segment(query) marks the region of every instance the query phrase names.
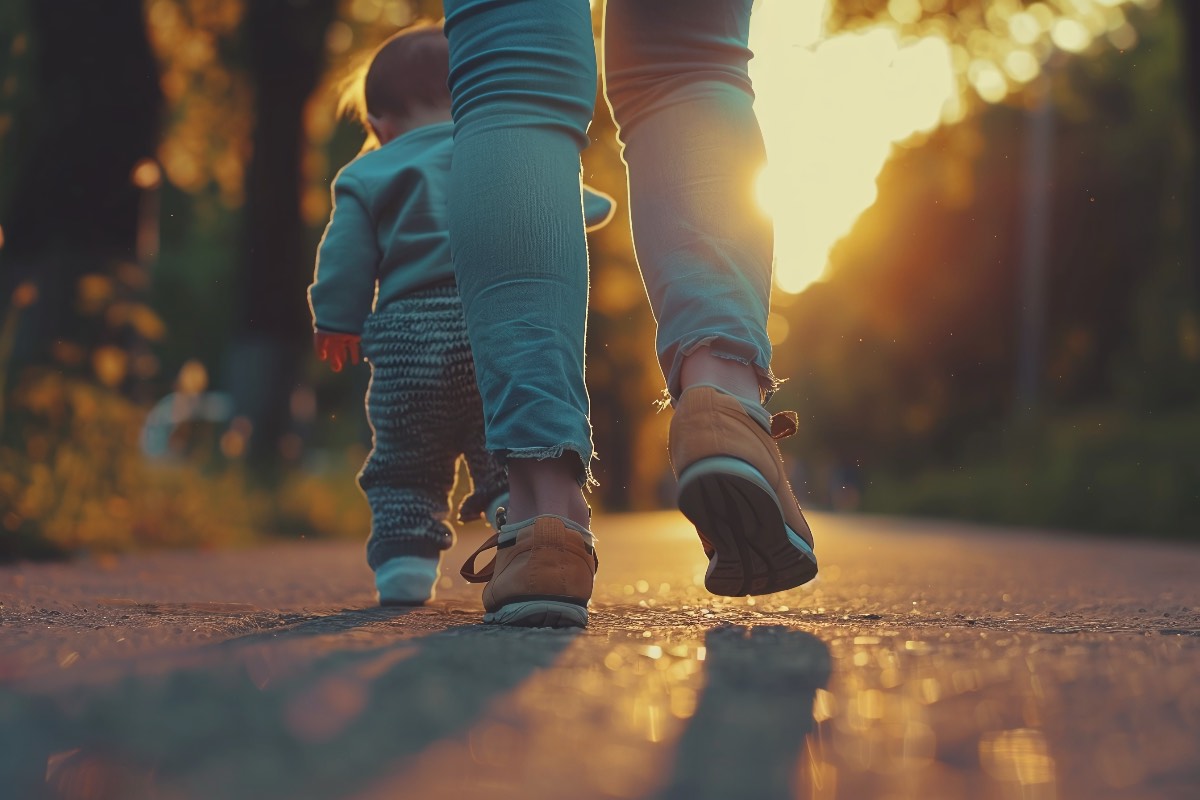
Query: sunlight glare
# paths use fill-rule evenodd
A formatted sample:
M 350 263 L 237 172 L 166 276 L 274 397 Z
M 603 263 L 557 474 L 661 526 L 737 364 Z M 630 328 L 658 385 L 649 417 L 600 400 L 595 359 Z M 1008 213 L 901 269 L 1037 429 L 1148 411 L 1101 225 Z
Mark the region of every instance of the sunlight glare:
M 777 0 L 761 4 L 755 13 L 750 42 L 757 57 L 750 63 L 757 96 L 756 106 L 766 139 L 769 167 L 760 178 L 759 198 L 776 222 L 776 282 L 782 290 L 796 294 L 823 276 L 831 248 L 848 233 L 861 212 L 873 204 L 877 196 L 876 179 L 890 155 L 894 144 L 938 125 L 945 105 L 955 97 L 956 88 L 949 48 L 943 38 L 929 37 L 902 44 L 896 31 L 884 27 L 821 38 L 828 11 L 826 0 Z M 909 10 L 897 2 L 897 12 L 907 14 Z
M 897 144 L 963 118 L 969 92 L 989 104 L 1000 103 L 1041 74 L 1044 62 L 1051 49 L 1080 54 L 1102 37 L 1122 51 L 1137 44 L 1137 35 L 1121 7 L 1130 3 L 1154 10 L 1162 0 L 1072 0 L 1068 3 L 1035 2 L 1025 6 L 1012 0 L 999 0 L 985 9 L 986 26 L 977 25 L 952 45 L 944 23 L 924 15 L 944 9 L 946 0 L 888 0 L 886 19 L 852 31 L 825 35 L 831 7 L 829 0 L 759 0 L 752 25 L 750 45 L 756 55 L 750 66 L 769 164 L 758 180 L 758 199 L 776 223 L 776 285 L 785 292 L 798 293 L 824 276 L 832 249 L 877 198 L 876 180 Z M 900 28 L 920 23 L 923 36 L 901 39 Z

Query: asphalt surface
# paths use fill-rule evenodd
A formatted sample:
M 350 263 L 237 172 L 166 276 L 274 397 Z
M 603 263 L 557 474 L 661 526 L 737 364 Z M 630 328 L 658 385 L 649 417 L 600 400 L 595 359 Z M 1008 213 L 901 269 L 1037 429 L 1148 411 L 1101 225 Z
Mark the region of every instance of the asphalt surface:
M 479 588 L 460 581 L 456 568 L 486 532 L 467 529 L 446 559 L 438 597 L 430 606 L 408 612 L 375 608 L 360 545 L 302 542 L 238 552 L 170 553 L 0 568 L 0 797 L 10 800 L 60 799 L 413 798 L 1189 798 L 1200 797 L 1200 548 L 868 517 L 811 515 L 823 574 L 809 587 L 753 600 L 710 597 L 700 586 L 705 559 L 685 520 L 667 513 L 597 518 L 601 565 L 589 629 L 583 632 L 494 629 L 480 624 Z

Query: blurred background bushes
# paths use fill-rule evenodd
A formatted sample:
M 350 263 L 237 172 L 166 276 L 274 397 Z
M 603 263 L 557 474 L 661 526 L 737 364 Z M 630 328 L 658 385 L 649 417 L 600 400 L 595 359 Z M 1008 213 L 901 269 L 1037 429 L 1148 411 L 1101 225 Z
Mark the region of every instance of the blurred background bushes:
M 370 517 L 353 481 L 369 440 L 362 410 L 365 368 L 335 377 L 311 360 L 305 290 L 329 204 L 328 181 L 361 146 L 361 131 L 335 118 L 336 83 L 365 51 L 417 16 L 440 16 L 440 4 L 426 0 L 11 0 L 0 9 L 0 558 L 148 546 L 226 546 L 273 535 L 365 537 Z M 840 0 L 830 6 L 833 33 L 884 27 L 903 37 L 937 35 L 954 45 L 957 91 L 944 122 L 897 145 L 877 181 L 877 197 L 830 252 L 822 281 L 796 293 L 776 292 L 771 323 L 776 372 L 788 379 L 771 408 L 797 408 L 805 424 L 785 448 L 797 487 L 813 505 L 1189 538 L 1200 538 L 1200 267 L 1196 225 L 1198 4 L 1183 0 L 1106 3 L 949 0 Z M 631 251 L 626 202 L 612 225 L 591 239 L 593 274 L 588 351 L 602 509 L 648 509 L 670 504 L 672 486 L 664 447 L 669 414 L 653 411 L 662 382 L 652 351 L 653 325 Z M 601 104 L 584 159 L 584 179 L 619 198 L 626 196 L 613 125 Z M 1039 75 L 995 89 L 1006 55 L 1025 48 L 1038 57 Z M 1064 20 L 1099 32 L 1069 53 L 1054 25 Z M 1020 13 L 1047 23 L 1026 43 L 1013 21 Z M 1044 237 L 1031 237 L 1031 209 L 1043 208 Z M 1042 148 L 1043 172 L 1031 171 L 1034 149 Z M 793 225 L 786 209 L 775 209 L 777 226 Z

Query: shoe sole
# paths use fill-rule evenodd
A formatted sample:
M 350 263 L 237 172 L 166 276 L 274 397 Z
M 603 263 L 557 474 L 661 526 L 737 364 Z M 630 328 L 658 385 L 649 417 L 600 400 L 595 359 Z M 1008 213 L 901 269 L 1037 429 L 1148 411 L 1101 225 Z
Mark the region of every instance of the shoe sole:
M 516 627 L 543 628 L 557 628 L 586 627 L 588 620 L 588 613 L 585 607 L 566 602 L 547 600 L 533 600 L 509 603 L 493 612 L 485 613 L 483 618 L 484 624 L 489 624 Z
M 763 595 L 794 588 L 812 580 L 818 572 L 815 554 L 805 540 L 787 526 L 775 492 L 762 474 L 748 463 L 729 457 L 713 457 L 696 462 L 683 472 L 679 479 L 678 505 L 681 511 L 695 526 L 699 534 L 714 550 L 705 579 L 705 587 L 713 594 L 724 596 Z

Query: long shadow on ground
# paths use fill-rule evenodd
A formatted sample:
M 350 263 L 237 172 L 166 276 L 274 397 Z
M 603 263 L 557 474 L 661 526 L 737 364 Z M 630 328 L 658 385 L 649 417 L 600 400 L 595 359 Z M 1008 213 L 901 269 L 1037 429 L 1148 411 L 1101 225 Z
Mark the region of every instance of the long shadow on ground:
M 82 687 L 50 697 L 0 690 L 0 781 L 4 796 L 32 800 L 44 798 L 256 798 L 310 798 L 350 795 L 396 768 L 437 740 L 455 734 L 478 718 L 492 700 L 509 692 L 537 671 L 552 665 L 574 637 L 570 632 L 497 630 L 473 624 L 388 643 L 329 653 L 326 647 L 293 668 L 278 662 L 281 654 L 302 651 L 309 637 L 333 634 L 380 621 L 378 611 L 351 611 L 312 620 L 283 631 L 254 635 L 214 648 L 216 662 L 152 677 L 130 676 L 104 687 Z M 283 648 L 258 647 L 267 639 Z
M 786 800 L 809 796 L 808 787 L 799 784 L 806 737 L 814 728 L 813 703 L 816 690 L 825 686 L 832 668 L 828 646 L 812 635 L 781 626 L 725 626 L 709 630 L 705 636 L 707 685 L 679 745 L 672 777 L 659 797 L 665 800 L 696 800 L 753 797 L 757 800 Z

